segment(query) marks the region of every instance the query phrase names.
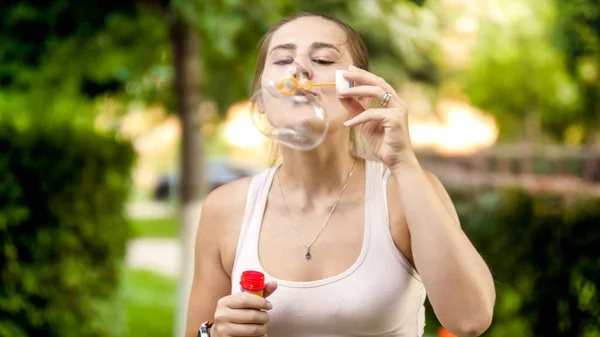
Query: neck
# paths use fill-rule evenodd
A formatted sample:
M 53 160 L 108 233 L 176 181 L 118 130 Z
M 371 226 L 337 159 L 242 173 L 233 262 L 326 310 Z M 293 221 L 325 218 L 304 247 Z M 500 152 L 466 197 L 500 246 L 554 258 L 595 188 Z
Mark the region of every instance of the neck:
M 324 143 L 316 149 L 309 151 L 296 151 L 285 148 L 282 149 L 283 164 L 280 169 L 279 176 L 287 190 L 295 190 L 302 194 L 306 199 L 313 199 L 314 197 L 325 196 L 338 193 L 346 182 L 355 162 L 355 158 L 350 154 L 348 142 L 334 142 L 328 137 Z M 358 167 L 358 162 L 354 167 Z

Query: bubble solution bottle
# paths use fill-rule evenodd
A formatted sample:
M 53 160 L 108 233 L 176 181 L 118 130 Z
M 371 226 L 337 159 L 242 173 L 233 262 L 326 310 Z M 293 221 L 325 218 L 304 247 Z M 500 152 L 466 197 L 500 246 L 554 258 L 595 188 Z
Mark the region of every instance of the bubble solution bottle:
M 265 278 L 263 273 L 256 271 L 248 270 L 243 272 L 241 277 L 240 284 L 241 291 L 263 297 L 265 285 Z

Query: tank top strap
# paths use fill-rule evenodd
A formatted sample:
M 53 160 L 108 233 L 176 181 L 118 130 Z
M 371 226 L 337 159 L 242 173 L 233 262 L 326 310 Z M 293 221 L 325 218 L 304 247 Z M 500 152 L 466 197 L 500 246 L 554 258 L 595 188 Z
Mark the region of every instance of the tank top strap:
M 374 201 L 380 188 L 380 182 L 382 171 L 382 164 L 376 161 L 366 160 L 365 163 L 365 180 L 366 178 L 365 198 L 369 201 Z M 372 211 L 371 209 L 367 211 Z
M 275 174 L 280 165 L 277 165 L 258 174 L 252 177 L 249 185 L 244 215 L 241 226 L 233 270 L 242 256 L 245 259 L 255 257 L 258 259 L 255 242 L 258 242 L 262 220 L 265 211 L 268 194 Z
M 374 240 L 378 240 L 378 242 L 386 242 L 396 260 L 401 264 L 408 273 L 420 282 L 421 280 L 416 269 L 413 268 L 409 261 L 401 252 L 397 247 L 391 234 L 390 227 L 389 213 L 388 196 L 388 184 L 391 174 L 391 170 L 381 163 L 379 163 L 377 171 L 379 176 L 377 180 L 376 187 L 377 191 L 374 198 L 373 207 L 374 225 L 373 231 Z
M 366 187 L 365 196 L 366 200 L 365 205 L 365 211 L 369 216 L 373 225 L 372 232 L 373 230 L 372 240 L 376 242 L 381 239 L 381 232 L 387 224 L 387 214 L 382 204 L 385 200 L 384 199 L 385 188 L 383 180 L 384 166 L 381 162 L 375 161 L 366 161 Z

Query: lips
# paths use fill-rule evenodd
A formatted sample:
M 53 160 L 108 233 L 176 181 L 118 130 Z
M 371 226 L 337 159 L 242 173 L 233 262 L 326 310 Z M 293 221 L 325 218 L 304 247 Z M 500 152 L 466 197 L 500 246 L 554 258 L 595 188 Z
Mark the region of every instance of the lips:
M 310 97 L 314 98 L 318 96 L 317 94 L 309 90 L 304 90 L 300 89 L 296 92 L 295 96 L 303 96 Z
M 294 104 L 305 104 L 318 99 L 318 95 L 313 92 L 306 90 L 299 90 L 292 96 Z

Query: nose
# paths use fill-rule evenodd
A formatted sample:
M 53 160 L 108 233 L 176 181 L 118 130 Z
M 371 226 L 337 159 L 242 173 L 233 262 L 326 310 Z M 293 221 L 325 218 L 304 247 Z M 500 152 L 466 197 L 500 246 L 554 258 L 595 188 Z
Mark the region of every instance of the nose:
M 298 81 L 309 80 L 312 78 L 312 72 L 309 68 L 309 67 L 305 65 L 300 62 L 295 62 L 294 76 Z

